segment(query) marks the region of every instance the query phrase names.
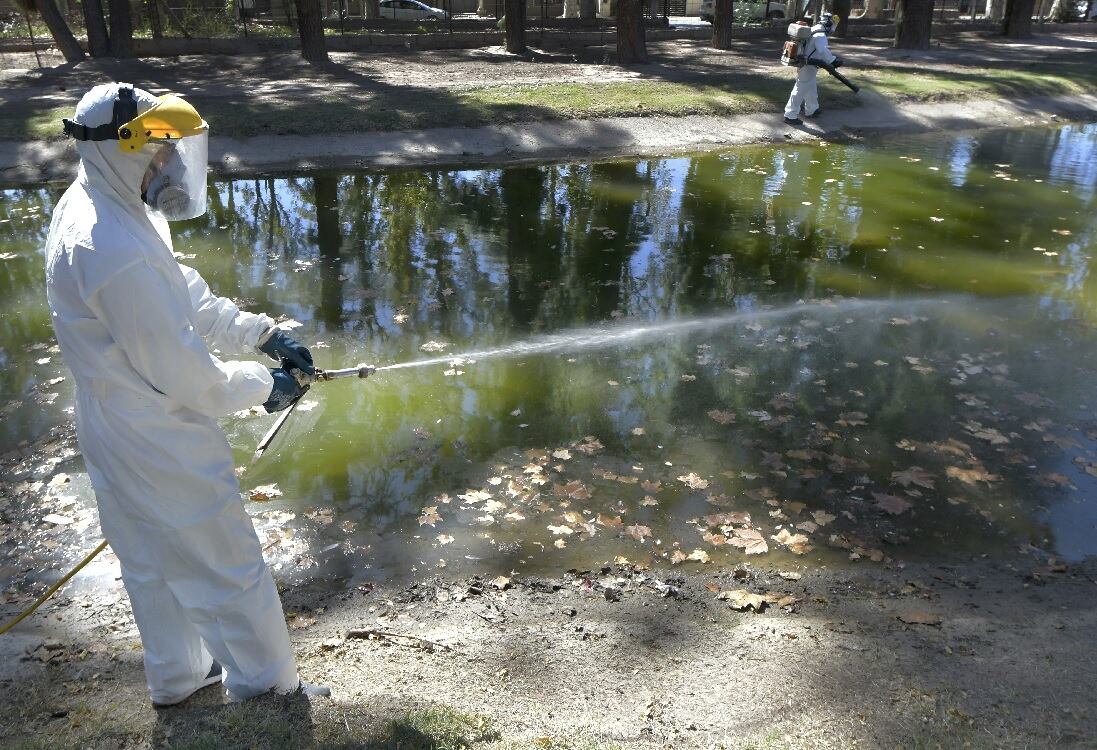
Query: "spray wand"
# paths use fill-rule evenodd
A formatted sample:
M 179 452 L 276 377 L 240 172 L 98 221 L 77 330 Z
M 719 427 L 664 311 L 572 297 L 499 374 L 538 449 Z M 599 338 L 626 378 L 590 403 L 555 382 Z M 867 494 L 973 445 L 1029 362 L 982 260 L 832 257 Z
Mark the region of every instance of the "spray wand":
M 306 391 L 313 382 L 321 382 L 350 377 L 355 377 L 363 379 L 379 369 L 388 369 L 384 367 L 378 368 L 365 364 L 360 364 L 349 368 L 330 370 L 316 369 L 314 375 L 310 375 L 296 368 L 292 368 L 288 371 Z M 305 394 L 301 393 L 283 412 L 259 442 L 253 456 L 251 463 L 257 462 L 262 456 L 296 408 L 301 397 Z

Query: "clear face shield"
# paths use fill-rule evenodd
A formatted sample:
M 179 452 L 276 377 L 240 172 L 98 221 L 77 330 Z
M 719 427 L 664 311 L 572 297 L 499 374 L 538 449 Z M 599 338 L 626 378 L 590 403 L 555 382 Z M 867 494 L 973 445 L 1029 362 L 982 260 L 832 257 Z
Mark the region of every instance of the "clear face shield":
M 154 106 L 118 128 L 119 147 L 122 151 L 149 153 L 150 163 L 141 186 L 143 201 L 170 221 L 190 219 L 204 214 L 206 210 L 206 176 L 208 152 L 208 125 L 191 105 L 178 96 L 169 94 L 158 98 Z
M 146 204 L 163 215 L 168 222 L 195 218 L 205 213 L 207 200 L 206 173 L 208 157 L 208 129 L 198 134 L 186 136 L 177 140 L 150 140 L 143 150 L 152 151 L 152 157 L 142 185 L 142 198 Z

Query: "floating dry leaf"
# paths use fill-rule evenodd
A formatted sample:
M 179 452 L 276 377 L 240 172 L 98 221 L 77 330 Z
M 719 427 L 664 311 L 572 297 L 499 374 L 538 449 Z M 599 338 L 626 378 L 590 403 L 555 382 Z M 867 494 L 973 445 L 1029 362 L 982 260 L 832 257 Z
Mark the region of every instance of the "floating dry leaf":
M 454 541 L 454 537 L 446 534 L 439 534 L 436 538 L 437 542 L 441 545 L 445 545 L 450 543 Z
M 438 522 L 443 519 L 437 511 L 437 506 L 428 506 L 423 509 L 418 519 L 418 523 L 420 526 L 425 525 L 431 525 L 432 527 Z
M 697 490 L 701 490 L 705 489 L 709 486 L 709 482 L 696 474 L 696 473 L 692 472 L 686 475 L 678 476 L 677 479 L 685 484 L 692 489 Z
M 687 557 L 688 560 L 704 563 L 709 562 L 709 556 L 707 552 L 701 549 L 694 549 Z
M 984 467 L 976 467 L 968 469 L 952 466 L 946 467 L 946 475 L 970 485 L 974 485 L 980 482 L 990 483 L 1000 481 L 1000 475 L 988 473 Z
M 803 534 L 792 534 L 786 529 L 782 529 L 779 533 L 771 537 L 773 539 L 786 547 L 795 554 L 801 555 L 813 549 L 808 537 Z
M 761 532 L 754 529 L 746 528 L 735 529 L 727 541 L 733 546 L 743 549 L 747 555 L 764 554 L 768 552 L 768 544 Z
M 637 541 L 642 542 L 644 539 L 652 536 L 652 532 L 649 527 L 642 525 L 631 525 L 624 528 L 624 533 Z
M 722 425 L 727 425 L 735 422 L 736 417 L 733 412 L 713 409 L 707 412 L 708 417 Z
M 935 486 L 935 481 L 932 474 L 918 466 L 913 466 L 905 470 L 893 472 L 891 476 L 892 480 L 900 484 L 906 488 L 913 484 L 932 490 Z
M 892 515 L 899 515 L 911 508 L 912 504 L 900 497 L 894 495 L 882 493 L 872 493 L 877 507 Z
M 251 492 L 249 496 L 250 500 L 258 502 L 264 502 L 283 495 L 282 491 L 277 486 L 277 484 L 272 484 L 256 486 Z
M 718 513 L 705 515 L 704 520 L 707 525 L 711 527 L 729 525 L 750 525 L 751 518 L 749 513 L 733 511 L 733 512 Z

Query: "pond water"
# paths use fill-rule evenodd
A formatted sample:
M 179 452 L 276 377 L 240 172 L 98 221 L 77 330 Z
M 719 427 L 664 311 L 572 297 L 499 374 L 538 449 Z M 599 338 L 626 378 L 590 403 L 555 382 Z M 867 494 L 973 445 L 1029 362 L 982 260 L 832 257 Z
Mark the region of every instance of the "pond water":
M 251 309 L 294 320 L 321 367 L 433 362 L 315 386 L 262 460 L 248 467 L 255 445 L 274 418 L 242 413 L 224 420 L 248 492 L 274 484 L 273 500 L 249 505 L 272 564 L 282 577 L 328 573 L 360 578 L 448 567 L 522 572 L 587 567 L 616 559 L 651 565 L 753 562 L 783 566 L 884 562 L 1043 550 L 1072 561 L 1097 551 L 1097 402 L 1095 398 L 1097 301 L 1089 274 L 1097 244 L 1097 125 L 910 138 L 873 144 L 741 148 L 719 154 L 492 169 L 339 173 L 211 181 L 209 214 L 175 226 L 176 251 L 219 291 Z M 16 451 L 23 440 L 47 452 L 9 470 L 2 551 L 66 548 L 85 550 L 97 534 L 80 461 L 44 437 L 71 419 L 71 383 L 50 335 L 40 252 L 59 185 L 4 190 L 0 204 L 0 452 Z M 67 513 L 74 523 L 42 523 L 46 512 Z

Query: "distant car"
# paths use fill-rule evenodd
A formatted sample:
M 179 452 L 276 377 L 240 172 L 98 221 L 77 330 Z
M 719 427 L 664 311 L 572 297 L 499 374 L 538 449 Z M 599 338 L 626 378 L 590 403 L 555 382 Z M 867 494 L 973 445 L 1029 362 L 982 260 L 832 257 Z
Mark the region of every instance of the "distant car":
M 749 18 L 753 20 L 774 19 L 781 20 L 787 17 L 787 5 L 782 2 L 768 2 L 753 0 L 735 0 L 736 9 L 746 6 L 749 10 Z M 699 17 L 704 21 L 712 23 L 715 13 L 715 0 L 702 0 Z
M 380 17 L 401 20 L 419 21 L 428 20 L 446 20 L 446 12 L 442 9 L 430 6 L 418 0 L 381 0 L 379 4 Z

